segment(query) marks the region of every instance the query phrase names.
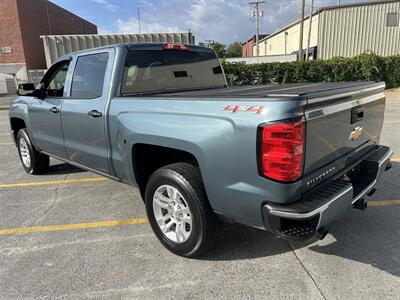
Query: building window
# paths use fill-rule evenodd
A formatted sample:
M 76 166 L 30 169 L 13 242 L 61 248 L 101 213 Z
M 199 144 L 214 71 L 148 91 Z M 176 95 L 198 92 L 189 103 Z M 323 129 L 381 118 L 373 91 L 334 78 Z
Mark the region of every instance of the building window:
M 399 18 L 398 13 L 387 13 L 386 24 L 386 26 L 391 27 L 397 27 L 399 24 Z

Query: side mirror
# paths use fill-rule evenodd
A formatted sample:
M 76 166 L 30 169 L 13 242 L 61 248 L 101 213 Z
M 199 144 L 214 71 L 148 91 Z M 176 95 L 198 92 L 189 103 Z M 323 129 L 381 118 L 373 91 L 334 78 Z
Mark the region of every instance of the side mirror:
M 23 83 L 18 85 L 18 89 L 17 94 L 20 96 L 25 96 L 30 95 L 34 92 L 35 88 L 33 83 Z

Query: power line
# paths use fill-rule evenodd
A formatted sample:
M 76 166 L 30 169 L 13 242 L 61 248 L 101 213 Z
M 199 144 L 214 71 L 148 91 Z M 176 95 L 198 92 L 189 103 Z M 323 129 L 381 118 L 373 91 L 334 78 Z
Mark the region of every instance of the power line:
M 141 32 L 141 24 L 140 11 L 141 7 L 139 7 L 137 8 L 138 16 L 138 23 L 139 35 Z

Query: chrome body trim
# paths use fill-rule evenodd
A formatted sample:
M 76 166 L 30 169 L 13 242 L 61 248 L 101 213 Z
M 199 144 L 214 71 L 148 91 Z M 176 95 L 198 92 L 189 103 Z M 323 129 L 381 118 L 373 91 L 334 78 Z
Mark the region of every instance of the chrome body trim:
M 304 219 L 313 217 L 325 211 L 332 203 L 336 201 L 348 192 L 352 190 L 352 189 L 351 185 L 350 187 L 338 195 L 330 201 L 324 205 L 312 211 L 305 214 L 287 212 L 279 211 L 271 209 L 269 212 L 271 215 L 288 218 L 293 219 Z
M 370 185 L 369 185 L 358 195 L 353 199 L 352 204 L 353 204 L 356 202 L 371 190 L 376 184 L 382 172 L 381 168 L 383 164 L 384 163 L 388 161 L 392 157 L 393 153 L 393 152 L 391 149 L 390 151 L 385 157 L 379 164 L 379 168 L 377 176 Z

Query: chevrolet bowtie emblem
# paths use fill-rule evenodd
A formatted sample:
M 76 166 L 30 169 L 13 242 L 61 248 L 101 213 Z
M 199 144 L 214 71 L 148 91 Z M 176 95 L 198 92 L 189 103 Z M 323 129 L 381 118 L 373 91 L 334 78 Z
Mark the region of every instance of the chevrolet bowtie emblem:
M 361 136 L 363 131 L 363 127 L 357 126 L 359 127 L 354 128 L 353 130 L 350 134 L 349 140 L 356 140 Z

